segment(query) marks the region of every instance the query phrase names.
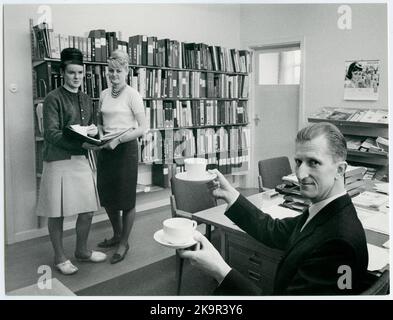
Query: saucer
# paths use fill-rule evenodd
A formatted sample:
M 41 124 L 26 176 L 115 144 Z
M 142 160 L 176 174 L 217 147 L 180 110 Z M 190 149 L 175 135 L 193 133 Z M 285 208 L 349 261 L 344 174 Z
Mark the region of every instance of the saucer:
M 173 244 L 169 242 L 165 239 L 163 229 L 162 229 L 154 233 L 153 239 L 162 245 L 173 249 L 180 249 L 187 248 L 196 244 L 197 242 L 193 239 L 186 243 L 178 244 Z
M 208 182 L 214 180 L 217 176 L 216 174 L 212 173 L 210 173 L 206 171 L 205 173 L 198 177 L 190 177 L 190 175 L 186 172 L 181 172 L 176 174 L 175 177 L 178 179 L 186 181 L 199 182 Z

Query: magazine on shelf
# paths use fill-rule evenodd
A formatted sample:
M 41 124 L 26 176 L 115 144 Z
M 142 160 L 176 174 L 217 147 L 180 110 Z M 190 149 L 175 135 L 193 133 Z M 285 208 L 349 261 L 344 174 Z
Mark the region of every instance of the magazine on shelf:
M 92 137 L 88 136 L 87 133 L 87 126 L 73 125 L 69 125 L 71 126 L 67 126 L 64 130 L 64 134 L 69 137 L 81 141 L 90 143 L 99 146 L 107 143 L 114 139 L 119 137 L 124 134 L 128 131 L 132 129 L 132 128 L 123 129 L 119 131 L 106 134 L 99 139 Z

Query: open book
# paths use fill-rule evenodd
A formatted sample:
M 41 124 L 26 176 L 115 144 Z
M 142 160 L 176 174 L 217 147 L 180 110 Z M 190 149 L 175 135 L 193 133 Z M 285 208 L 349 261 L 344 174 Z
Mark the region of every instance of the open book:
M 131 128 L 123 129 L 119 131 L 106 134 L 100 139 L 94 138 L 87 135 L 87 126 L 73 125 L 69 125 L 71 126 L 67 126 L 64 130 L 64 134 L 69 137 L 81 141 L 90 143 L 99 146 L 111 141 L 112 140 L 119 137 L 127 132 L 133 128 Z

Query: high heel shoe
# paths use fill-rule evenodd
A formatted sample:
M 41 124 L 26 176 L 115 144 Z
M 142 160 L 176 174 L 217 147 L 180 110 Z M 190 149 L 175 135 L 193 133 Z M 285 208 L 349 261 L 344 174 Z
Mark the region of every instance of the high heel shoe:
M 115 264 L 122 261 L 125 257 L 129 249 L 129 245 L 127 243 L 126 248 L 123 254 L 117 253 L 117 252 L 113 254 L 113 255 L 110 260 L 110 261 L 111 264 Z

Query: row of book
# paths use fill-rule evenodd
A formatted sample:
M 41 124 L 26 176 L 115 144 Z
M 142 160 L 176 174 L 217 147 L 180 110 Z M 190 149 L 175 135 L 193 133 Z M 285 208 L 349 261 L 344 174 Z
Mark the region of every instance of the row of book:
M 388 123 L 388 109 L 365 109 L 343 108 L 339 108 L 325 107 L 316 113 L 310 116 L 312 118 L 325 119 L 330 120 L 353 121 L 361 122 L 378 123 Z
M 135 69 L 130 67 L 128 83 L 140 93 L 143 98 L 213 98 L 236 99 L 247 99 L 249 90 L 249 80 L 247 75 L 237 75 L 231 76 L 223 74 L 218 74 L 198 72 L 163 70 L 151 70 L 144 68 Z M 110 83 L 108 76 L 108 66 L 104 65 L 84 65 L 84 72 L 85 76 L 81 87 L 82 91 L 94 98 L 99 98 L 101 91 L 107 88 Z M 48 92 L 64 84 L 64 80 L 62 74 L 53 65 L 51 75 L 51 84 L 49 83 L 46 71 L 37 76 L 37 70 L 33 70 L 33 74 L 35 90 L 34 89 L 35 98 L 40 97 L 45 97 Z
M 169 39 L 158 39 L 154 36 L 136 35 L 129 38 L 129 53 L 131 64 L 162 67 L 182 68 L 204 70 L 231 72 L 251 72 L 251 53 L 246 50 L 229 49 L 221 46 L 213 46 L 202 43 L 187 43 Z
M 365 152 L 375 153 L 388 154 L 389 150 L 389 143 L 388 139 L 382 137 L 372 138 L 374 137 L 370 137 L 364 138 L 366 137 L 352 136 L 347 136 L 346 138 L 348 151 L 349 150 L 353 150 Z
M 224 174 L 236 174 L 234 173 L 248 170 L 249 166 L 249 132 L 240 129 L 228 133 L 225 128 L 220 128 L 214 135 L 212 132 L 205 134 L 200 134 L 195 138 L 191 132 L 183 136 L 188 140 L 178 141 L 175 144 L 173 161 L 166 160 L 161 163 L 154 163 L 152 171 L 153 184 L 163 187 L 168 187 L 170 184 L 170 180 L 175 174 L 185 171 L 184 163 L 184 159 L 196 156 L 207 159 L 207 169 L 217 169 Z
M 64 83 L 64 79 L 58 65 L 52 65 L 49 73 L 43 68 L 33 68 L 33 98 L 43 98 L 51 91 L 63 85 Z M 86 93 L 93 98 L 99 98 L 102 91 L 107 88 L 110 83 L 108 76 L 108 67 L 103 65 L 84 65 L 84 77 L 81 86 L 81 91 Z
M 67 35 L 57 33 L 44 22 L 34 26 L 31 19 L 30 21 L 32 32 L 32 42 L 33 54 L 36 59 L 49 58 L 59 59 L 61 51 L 65 48 L 69 47 L 73 47 L 81 50 L 85 61 L 98 62 L 107 62 L 108 58 L 115 49 L 119 49 L 123 50 L 129 54 L 131 64 L 135 65 L 178 68 L 195 69 L 228 72 L 251 72 L 251 53 L 246 50 L 229 49 L 221 46 L 213 46 L 201 43 L 189 43 L 168 39 L 159 39 L 153 36 L 137 35 L 129 37 L 128 41 L 119 40 L 115 32 L 107 32 L 103 29 L 91 30 L 87 37 Z
M 230 101 L 216 100 L 178 100 L 174 101 L 170 100 L 144 100 L 146 116 L 150 129 L 175 128 L 179 128 L 195 126 L 224 125 L 237 124 L 245 124 L 248 122 L 247 109 L 247 101 L 240 101 L 234 100 Z
M 249 79 L 248 75 L 235 75 L 217 74 L 206 72 L 184 71 L 138 68 L 130 68 L 129 77 L 129 84 L 133 87 L 145 98 L 170 97 L 186 98 L 191 97 L 199 98 L 200 97 L 212 98 L 216 97 L 225 98 L 247 98 L 249 90 Z
M 90 31 L 88 37 L 61 34 L 56 32 L 45 23 L 32 26 L 32 45 L 34 58 L 39 59 L 47 58 L 60 59 L 60 54 L 63 49 L 71 47 L 79 49 L 82 52 L 84 61 L 101 62 L 106 62 L 108 58 L 114 50 L 119 49 L 128 53 L 128 42 L 124 41 L 118 40 L 115 32 L 106 32 L 102 29 Z
M 177 131 L 166 131 L 164 136 L 158 132 L 149 132 L 139 139 L 140 149 L 139 158 L 140 162 L 170 165 L 173 164 L 184 165 L 184 159 L 192 157 L 202 157 L 208 159 L 208 168 L 217 168 L 224 173 L 232 173 L 248 167 L 249 157 L 249 149 L 250 133 L 248 128 L 240 127 L 227 128 L 221 127 L 216 130 L 211 128 L 207 129 L 200 129 L 195 132 L 189 129 Z

